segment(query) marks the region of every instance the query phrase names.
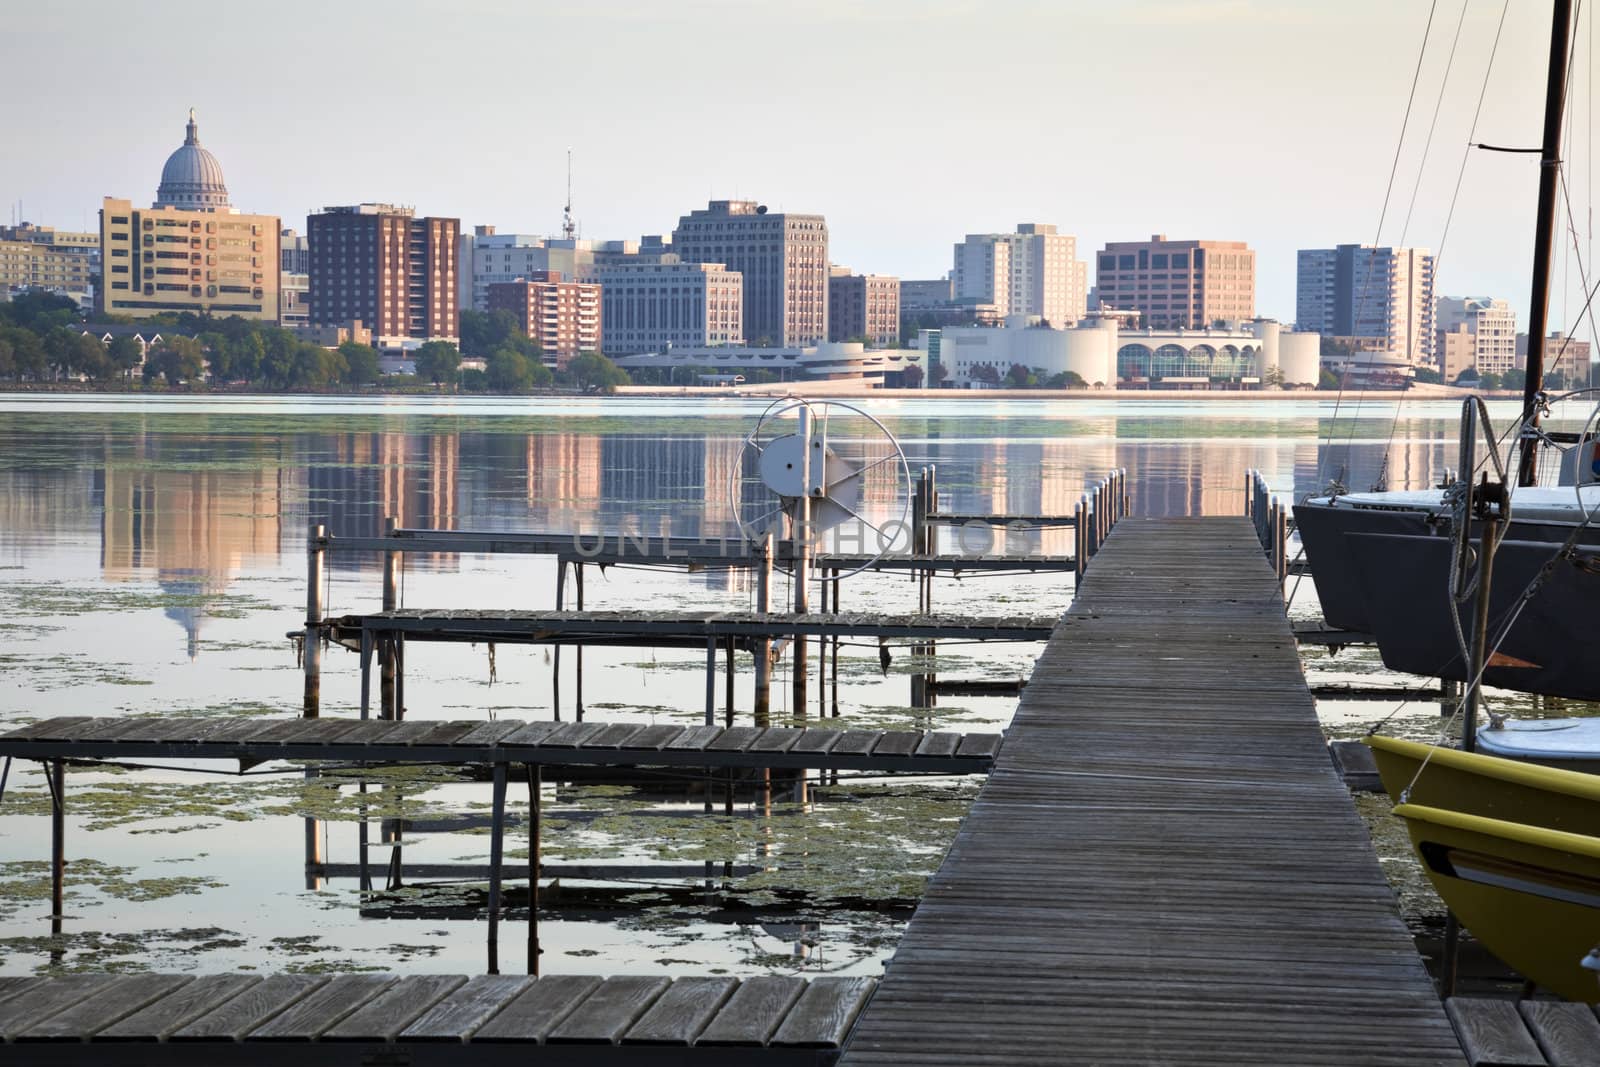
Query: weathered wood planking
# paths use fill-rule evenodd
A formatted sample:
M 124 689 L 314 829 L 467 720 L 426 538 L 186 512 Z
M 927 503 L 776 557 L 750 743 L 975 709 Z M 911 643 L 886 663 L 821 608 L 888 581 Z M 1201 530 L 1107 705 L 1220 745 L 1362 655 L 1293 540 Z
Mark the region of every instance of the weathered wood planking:
M 1537 1042 L 1527 1028 L 1515 1004 L 1500 1000 L 1456 997 L 1450 1000 L 1446 1006 L 1450 1018 L 1455 1026 L 1471 1067 L 1546 1067 L 1547 1061 Z
M 954 774 L 987 772 L 1002 741 L 998 734 L 924 734 L 920 731 L 834 730 L 788 727 L 647 725 L 642 723 L 574 722 L 494 722 L 421 720 L 247 719 L 216 720 L 130 716 L 85 721 L 82 717 L 60 718 L 19 728 L 0 736 L 0 754 L 34 759 L 172 757 L 263 760 L 276 759 L 484 763 L 628 766 L 651 765 L 926 772 Z
M 990 775 L 911 921 L 887 974 L 855 1023 L 841 1065 L 1130 1063 L 1463 1064 L 1461 1048 L 1397 912 L 1366 832 L 1330 761 L 1274 576 L 1247 519 L 1121 520 L 1094 559 L 1074 604 L 1039 657 Z
M 0 1003 L 17 1000 L 0 1053 L 0 1062 L 24 1064 L 184 1063 L 248 1064 L 491 1063 L 530 1061 L 578 1066 L 588 1062 L 580 1050 L 600 1046 L 610 1049 L 597 1063 L 658 1064 L 762 1064 L 818 1067 L 831 1061 L 876 981 L 866 978 L 760 978 L 633 976 L 405 976 L 358 974 L 332 976 L 154 975 L 33 977 L 0 982 Z

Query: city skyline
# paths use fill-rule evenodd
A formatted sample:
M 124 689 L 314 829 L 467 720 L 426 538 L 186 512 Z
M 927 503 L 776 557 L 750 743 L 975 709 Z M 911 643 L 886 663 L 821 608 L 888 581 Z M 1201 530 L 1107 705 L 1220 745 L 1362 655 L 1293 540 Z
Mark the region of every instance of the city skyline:
M 665 11 L 630 0 L 583 9 L 401 3 L 374 21 L 355 8 L 279 5 L 255 42 L 267 55 L 311 57 L 307 84 L 263 93 L 259 75 L 203 44 L 205 8 L 177 0 L 159 5 L 167 18 L 96 2 L 88 15 L 38 9 L 13 14 L 22 80 L 49 78 L 48 59 L 93 38 L 131 48 L 196 46 L 185 79 L 137 88 L 114 111 L 91 105 L 100 90 L 68 80 L 53 107 L 9 115 L 13 151 L 0 164 L 0 195 L 38 224 L 90 229 L 102 196 L 144 197 L 193 105 L 228 173 L 231 199 L 240 210 L 280 215 L 288 226 L 329 204 L 386 199 L 505 232 L 557 233 L 565 200 L 565 148 L 575 149 L 574 210 L 586 238 L 625 239 L 669 231 L 681 213 L 709 199 L 753 197 L 779 211 L 818 213 L 828 220 L 831 260 L 868 273 L 927 279 L 950 270 L 949 246 L 967 232 L 1008 232 L 1019 218 L 1051 222 L 1075 237 L 1083 260 L 1105 244 L 1164 232 L 1176 239 L 1243 240 L 1259 253 L 1258 313 L 1292 320 L 1297 249 L 1374 241 L 1437 248 L 1499 11 L 1469 7 L 1414 213 L 1410 196 L 1459 7 L 1436 13 L 1384 231 L 1376 223 L 1428 11 L 1425 6 L 1141 2 L 1102 8 L 1031 3 L 814 4 L 803 13 L 709 0 Z M 1536 163 L 1529 157 L 1473 152 L 1440 271 L 1439 292 L 1494 293 L 1526 317 Z M 1545 11 L 1516 8 L 1507 20 L 1475 141 L 1534 144 L 1541 115 Z M 445 62 L 376 79 L 362 62 L 318 61 L 315 43 L 349 33 L 370 39 L 362 55 L 417 55 L 405 42 L 426 42 Z M 1572 98 L 1574 211 L 1585 214 L 1592 124 L 1587 35 L 1580 30 Z M 1552 326 L 1571 327 L 1581 303 L 1565 240 L 1557 244 Z M 583 103 L 529 121 L 527 96 L 550 93 Z M 1312 79 L 1303 74 L 1309 44 L 1347 61 Z M 532 63 L 495 61 L 492 47 L 526 41 Z M 887 122 L 843 122 L 843 116 L 870 103 Z M 695 62 L 689 46 L 715 40 L 707 62 Z

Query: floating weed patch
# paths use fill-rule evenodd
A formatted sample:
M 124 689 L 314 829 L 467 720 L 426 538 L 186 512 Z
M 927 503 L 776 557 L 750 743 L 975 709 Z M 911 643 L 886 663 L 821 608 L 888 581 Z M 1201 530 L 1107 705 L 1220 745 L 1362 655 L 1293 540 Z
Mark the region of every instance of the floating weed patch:
M 135 878 L 133 868 L 111 865 L 92 859 L 75 859 L 68 862 L 64 895 L 70 909 L 99 906 L 108 899 L 132 902 L 146 902 L 199 893 L 205 889 L 219 887 L 224 884 L 208 877 L 182 876 L 155 878 Z M 10 919 L 41 904 L 48 908 L 51 888 L 49 865 L 47 861 L 13 861 L 0 864 L 0 919 Z

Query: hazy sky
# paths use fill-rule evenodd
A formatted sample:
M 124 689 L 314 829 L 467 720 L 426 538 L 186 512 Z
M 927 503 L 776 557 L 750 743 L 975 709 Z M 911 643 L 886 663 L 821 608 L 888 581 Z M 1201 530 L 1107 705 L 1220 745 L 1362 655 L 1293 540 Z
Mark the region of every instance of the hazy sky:
M 0 158 L 0 197 L 40 224 L 91 229 L 102 195 L 152 200 L 163 160 L 181 142 L 187 107 L 198 108 L 202 143 L 221 159 L 235 207 L 278 215 L 302 232 L 308 209 L 363 200 L 387 200 L 515 233 L 559 230 L 567 146 L 575 150 L 574 203 L 584 236 L 603 239 L 670 232 L 679 215 L 713 197 L 751 197 L 780 209 L 826 214 L 833 260 L 857 270 L 929 278 L 950 269 L 950 245 L 965 233 L 1008 230 L 1019 221 L 1050 222 L 1077 236 L 1083 260 L 1105 242 L 1150 236 L 1246 240 L 1259 252 L 1258 312 L 1292 319 L 1296 248 L 1373 240 L 1429 7 L 1427 0 L 903 0 L 767 3 L 756 0 L 448 0 L 86 3 L 14 6 L 0 18 L 0 68 L 11 91 Z M 1383 240 L 1437 248 L 1502 3 L 1470 0 L 1415 208 L 1403 228 L 1462 0 L 1440 0 Z M 1537 158 L 1473 152 L 1440 268 L 1440 293 L 1505 296 L 1526 316 Z M 1549 0 L 1512 0 L 1476 140 L 1534 146 L 1540 137 Z M 1573 90 L 1572 203 L 1588 263 L 1593 61 L 1584 11 Z M 1571 254 L 1557 256 L 1553 324 L 1575 317 L 1582 300 Z

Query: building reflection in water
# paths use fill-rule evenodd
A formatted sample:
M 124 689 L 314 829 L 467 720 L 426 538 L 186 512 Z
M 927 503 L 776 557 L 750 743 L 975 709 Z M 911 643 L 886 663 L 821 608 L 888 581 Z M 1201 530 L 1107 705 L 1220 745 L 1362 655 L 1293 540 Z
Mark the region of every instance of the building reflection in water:
M 168 600 L 164 613 L 185 630 L 189 658 L 197 656 L 203 623 L 243 566 L 278 562 L 282 552 L 284 506 L 278 467 L 220 463 L 220 470 L 161 469 L 159 456 L 108 450 L 104 461 L 101 563 L 103 576 L 114 581 L 155 580 Z

